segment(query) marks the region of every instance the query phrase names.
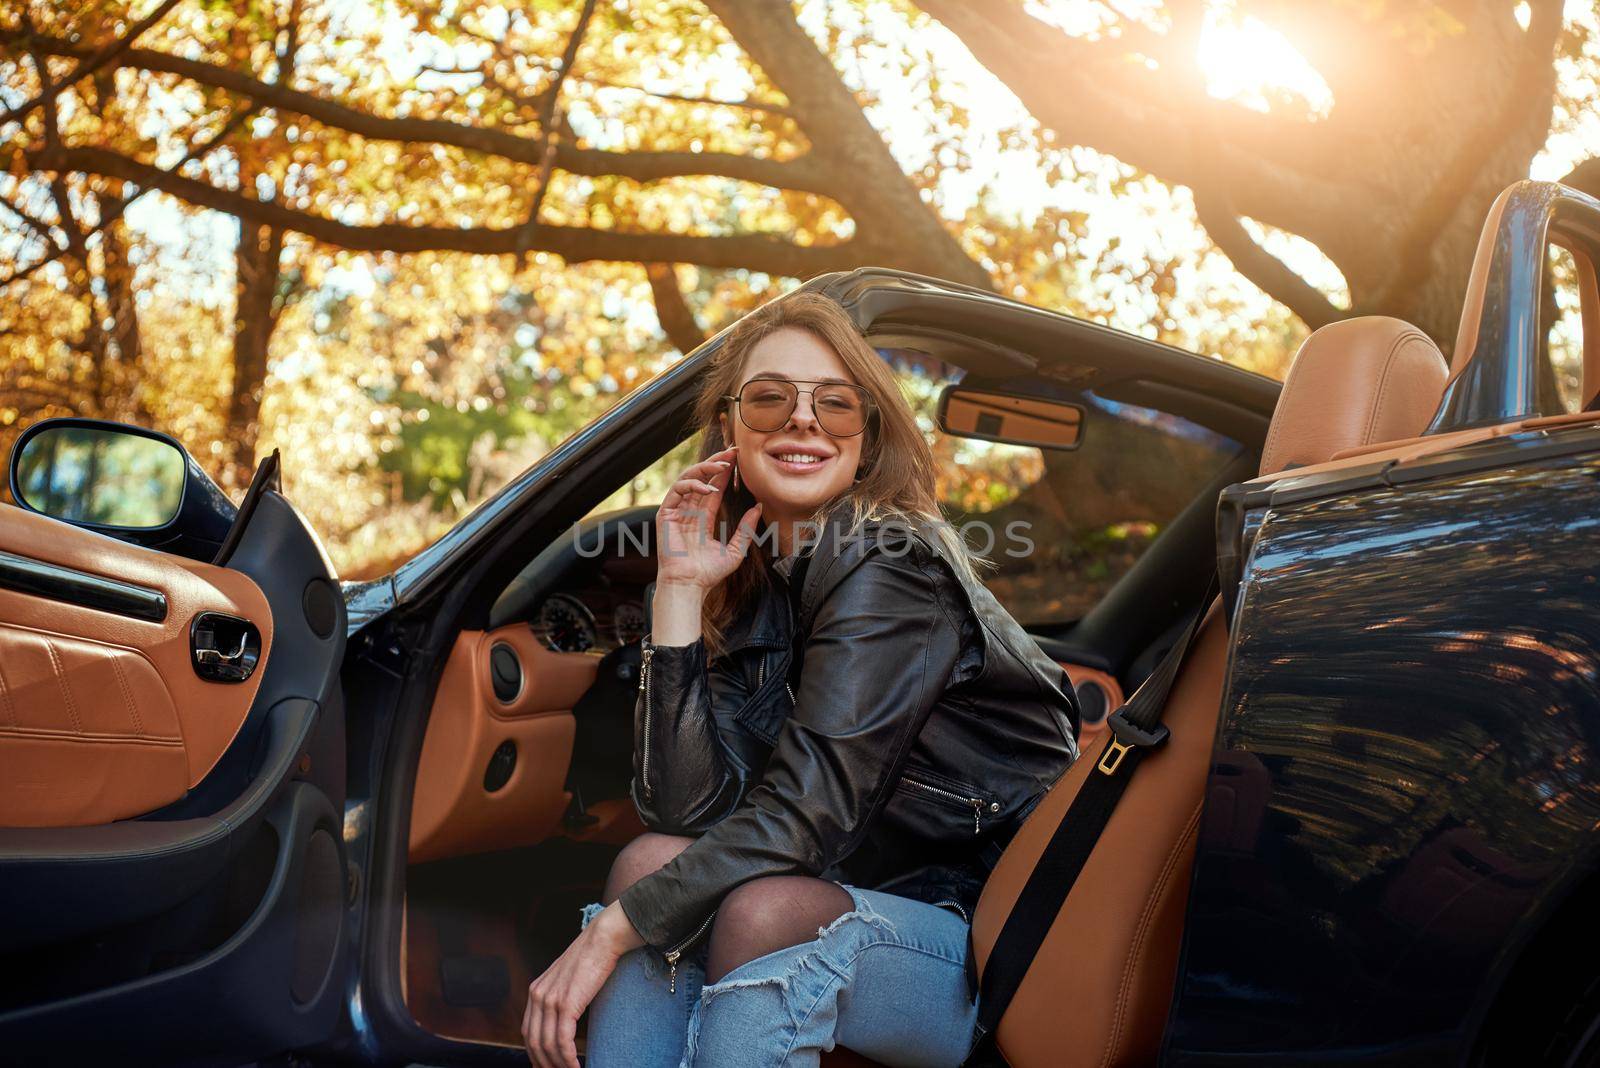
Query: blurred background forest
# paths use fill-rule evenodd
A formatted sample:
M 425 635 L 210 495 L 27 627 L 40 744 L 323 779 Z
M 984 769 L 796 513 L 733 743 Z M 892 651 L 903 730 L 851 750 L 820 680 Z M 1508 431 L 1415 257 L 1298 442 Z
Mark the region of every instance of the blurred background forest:
M 33 420 L 70 413 L 133 421 L 175 434 L 236 495 L 267 451 L 283 450 L 288 488 L 347 578 L 382 573 L 424 546 L 517 472 L 742 313 L 815 274 L 875 263 L 951 279 L 1160 339 L 1278 377 L 1307 330 L 1350 314 L 1386 313 L 1416 321 L 1449 351 L 1478 229 L 1493 195 L 1517 177 L 1555 178 L 1600 195 L 1600 15 L 1593 0 L 986 0 L 0 0 L 0 452 Z

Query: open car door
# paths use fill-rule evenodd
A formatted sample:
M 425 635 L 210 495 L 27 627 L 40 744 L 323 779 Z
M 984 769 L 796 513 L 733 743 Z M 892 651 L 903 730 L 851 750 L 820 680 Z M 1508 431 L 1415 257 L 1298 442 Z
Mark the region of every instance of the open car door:
M 276 453 L 262 467 L 237 510 L 174 441 L 137 428 L 70 418 L 36 423 L 17 441 L 10 470 L 14 505 L 0 505 L 0 1051 L 5 1063 L 163 1063 L 246 1061 L 327 1041 L 336 1029 L 345 984 L 344 729 L 339 673 L 345 639 L 344 605 L 322 546 L 279 490 Z

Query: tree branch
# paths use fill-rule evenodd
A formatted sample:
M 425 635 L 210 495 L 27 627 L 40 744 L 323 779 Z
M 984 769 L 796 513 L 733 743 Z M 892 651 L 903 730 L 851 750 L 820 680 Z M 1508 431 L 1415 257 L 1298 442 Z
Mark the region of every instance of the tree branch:
M 176 75 L 251 99 L 257 104 L 303 115 L 320 123 L 373 140 L 448 145 L 538 167 L 544 163 L 545 139 L 520 136 L 503 130 L 437 119 L 393 118 L 379 116 L 282 85 L 268 84 L 247 74 L 153 50 L 130 49 L 122 65 Z M 563 141 L 556 146 L 555 166 L 574 174 L 593 177 L 614 176 L 644 181 L 692 175 L 714 175 L 774 187 L 837 196 L 840 177 L 808 155 L 785 161 L 729 153 L 668 151 L 620 152 L 581 148 Z M 76 49 L 67 41 L 39 38 L 36 42 L 52 54 L 71 55 Z M 19 34 L 0 31 L 0 43 L 15 40 Z
M 80 62 L 79 66 L 60 82 L 49 83 L 47 71 L 41 67 L 40 73 L 43 90 L 36 97 L 0 114 L 0 126 L 23 117 L 39 107 L 52 102 L 68 87 L 93 74 L 115 60 L 130 47 L 135 40 L 157 23 L 176 6 L 179 0 L 164 0 L 149 15 L 134 25 L 126 35 L 110 43 Z M 10 38 L 28 36 L 24 33 L 5 35 Z
M 58 244 L 47 223 L 35 217 L 4 198 L 0 196 L 0 208 L 14 215 L 39 237 L 53 250 L 65 251 Z
M 1195 197 L 1197 215 L 1208 236 L 1229 259 L 1238 272 L 1274 299 L 1285 305 L 1310 327 L 1315 329 L 1346 317 L 1349 313 L 1338 308 L 1322 293 L 1280 260 L 1254 241 L 1241 224 L 1231 204 L 1197 191 Z
M 191 148 L 172 170 L 177 171 L 192 161 L 203 157 L 220 144 L 254 113 L 255 109 L 252 105 L 231 117 L 216 134 L 201 144 Z M 154 186 L 147 186 L 128 196 L 111 201 L 108 206 L 103 202 L 100 217 L 93 231 L 86 235 L 86 240 L 93 238 L 95 234 L 116 222 L 130 205 L 152 190 Z M 24 268 L 20 268 L 0 281 L 0 293 L 13 284 L 23 280 L 70 252 L 67 247 L 56 246 L 52 241 L 52 252 Z
M 734 100 L 659 91 L 614 81 L 589 74 L 573 76 L 573 80 L 592 87 L 636 94 L 657 99 L 689 104 L 731 108 L 794 117 L 792 110 L 787 105 L 760 99 Z M 491 85 L 522 106 L 538 111 L 538 100 L 496 76 L 489 65 L 477 68 L 453 68 L 423 64 L 421 69 L 443 76 L 469 76 L 481 79 L 484 84 Z
M 837 182 L 830 194 L 858 221 L 856 244 L 870 255 L 863 262 L 892 260 L 913 271 L 990 289 L 994 281 L 961 247 L 936 214 L 926 204 L 825 53 L 798 23 L 790 0 L 707 0 L 707 5 L 742 48 L 785 95 L 813 147 L 806 158 L 816 159 Z
M 796 117 L 792 109 L 786 105 L 764 100 L 731 100 L 651 90 L 585 75 L 577 78 L 584 84 L 606 89 L 629 92 L 660 99 L 689 104 L 723 107 L 782 115 L 792 119 Z
M 73 147 L 24 154 L 26 164 L 35 170 L 68 170 L 100 175 L 160 189 L 187 202 L 262 224 L 296 231 L 328 244 L 356 251 L 406 253 L 428 251 L 452 251 L 489 255 L 517 253 L 520 228 L 457 228 L 395 224 L 357 225 L 290 208 L 276 201 L 259 201 L 101 148 Z M 539 224 L 529 248 L 562 256 L 569 263 L 596 261 L 641 262 L 682 262 L 717 268 L 747 268 L 788 277 L 808 278 L 817 274 L 853 268 L 862 258 L 850 244 L 802 246 L 763 234 L 708 236 L 631 232 Z M 10 164 L 15 154 L 0 150 L 0 164 Z
M 1533 6 L 1523 52 L 1511 84 L 1507 86 L 1500 111 L 1462 138 L 1413 213 L 1397 246 L 1403 253 L 1388 281 L 1372 301 L 1375 306 L 1404 308 L 1409 295 L 1416 292 L 1429 272 L 1435 241 L 1461 207 L 1480 174 L 1482 160 L 1492 153 L 1495 146 L 1511 136 L 1529 110 L 1542 107 L 1548 117 L 1555 79 L 1553 52 L 1563 24 L 1562 0 L 1543 0 Z M 1548 127 L 1547 117 L 1541 129 Z
M 537 177 L 537 186 L 534 192 L 523 229 L 530 242 L 551 183 L 552 174 L 561 140 L 555 126 L 561 91 L 571 73 L 584 37 L 594 13 L 597 0 L 585 0 L 574 29 L 570 34 L 562 55 L 561 64 L 545 94 L 539 113 L 539 126 L 543 142 L 543 150 Z
M 1560 179 L 1561 183 L 1595 197 L 1600 197 L 1600 156 L 1583 161 L 1576 166 L 1566 175 Z
M 645 263 L 645 267 L 659 321 L 665 334 L 680 353 L 687 354 L 704 342 L 705 334 L 685 300 L 677 282 L 674 265 L 667 263 Z
M 1151 69 L 1128 50 L 1131 42 L 1114 37 L 1092 40 L 1077 38 L 1046 25 L 1013 0 L 975 4 L 962 0 L 918 0 L 918 6 L 953 32 L 981 64 L 1006 83 L 1033 116 L 1062 141 L 1106 152 L 1167 182 L 1195 187 L 1208 184 L 1227 188 L 1237 203 L 1248 204 L 1251 216 L 1297 232 L 1305 232 L 1341 205 L 1349 206 L 1367 192 L 1335 182 L 1305 168 L 1302 148 L 1312 125 L 1263 115 L 1195 92 L 1192 79 L 1179 70 Z M 1205 120 L 1202 126 L 1225 124 L 1233 135 L 1226 141 L 1197 134 L 1197 116 Z

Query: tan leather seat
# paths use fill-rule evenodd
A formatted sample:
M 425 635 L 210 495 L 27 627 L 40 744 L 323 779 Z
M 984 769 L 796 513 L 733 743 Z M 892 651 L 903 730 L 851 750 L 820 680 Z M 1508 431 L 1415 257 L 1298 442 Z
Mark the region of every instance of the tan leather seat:
M 1146 757 L 1073 889 L 997 1032 L 999 1047 L 1013 1068 L 1148 1064 L 1157 1056 L 1174 983 L 1195 848 L 1224 682 L 1228 641 L 1218 606 L 1214 604 L 1172 691 L 1164 718 L 1172 733 L 1169 743 Z M 1295 358 L 1263 449 L 1261 470 L 1265 475 L 1327 460 L 1344 449 L 1420 434 L 1440 403 L 1448 369 L 1438 349 L 1419 329 L 1393 318 L 1367 317 L 1331 324 L 1308 337 Z M 1058 783 L 1011 844 L 990 877 L 974 918 L 973 939 L 980 969 L 1048 839 L 1101 753 L 1096 745 Z M 1225 819 L 1230 806 L 1224 803 L 1215 815 Z M 1237 829 L 1222 828 L 1224 840 Z

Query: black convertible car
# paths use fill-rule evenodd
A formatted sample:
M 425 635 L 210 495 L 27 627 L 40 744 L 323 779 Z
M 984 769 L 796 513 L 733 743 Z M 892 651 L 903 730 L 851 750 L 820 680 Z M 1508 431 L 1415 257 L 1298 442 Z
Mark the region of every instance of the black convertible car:
M 1594 1063 L 1600 1056 L 1600 883 L 1600 288 L 1600 203 L 1556 185 L 1524 182 L 1502 194 L 1486 226 L 1452 363 L 1418 330 L 1394 319 L 1355 318 L 1312 335 L 1284 385 L 1135 336 L 934 280 L 871 268 L 810 281 L 849 311 L 922 410 L 953 522 L 1026 534 L 1029 552 L 993 543 L 991 588 L 1072 678 L 1083 704 L 1084 755 L 1064 787 L 1115 754 L 1104 722 L 1153 672 L 1221 581 L 1165 704 L 1170 741 L 1144 758 L 995 1037 L 1016 1068 L 1069 1064 Z M 527 984 L 567 943 L 617 851 L 643 829 L 627 797 L 639 648 L 653 573 L 651 501 L 603 510 L 619 489 L 663 484 L 683 455 L 688 409 L 716 338 L 557 449 L 390 576 L 344 586 L 282 489 L 275 453 L 235 507 L 171 438 L 139 428 L 71 418 L 37 422 L 19 440 L 9 463 L 14 507 L 0 507 L 0 1063 L 526 1063 L 517 1031 Z M 1571 251 L 1583 293 L 1582 403 L 1564 406 L 1551 386 L 1541 313 L 1549 244 Z M 1007 850 L 973 921 L 980 963 L 1061 814 L 1048 800 Z

